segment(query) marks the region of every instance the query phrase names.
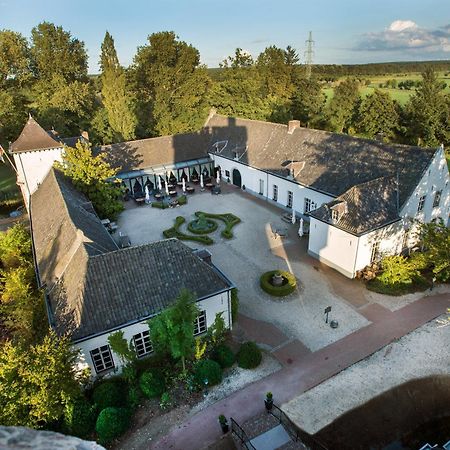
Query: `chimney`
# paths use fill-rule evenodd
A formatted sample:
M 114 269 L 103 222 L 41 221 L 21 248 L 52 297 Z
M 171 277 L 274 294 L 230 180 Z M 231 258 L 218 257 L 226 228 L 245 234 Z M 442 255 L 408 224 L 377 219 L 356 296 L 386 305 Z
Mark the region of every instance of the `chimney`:
M 300 121 L 298 120 L 290 120 L 288 123 L 288 134 L 291 134 L 295 131 L 294 130 L 300 127 Z
M 81 137 L 87 142 L 89 142 L 89 135 L 87 131 L 82 131 L 81 133 Z
M 212 265 L 212 256 L 210 252 L 208 250 L 204 249 L 196 249 L 198 250 L 193 250 L 193 254 L 194 254 L 202 260 L 207 263 L 211 265 Z

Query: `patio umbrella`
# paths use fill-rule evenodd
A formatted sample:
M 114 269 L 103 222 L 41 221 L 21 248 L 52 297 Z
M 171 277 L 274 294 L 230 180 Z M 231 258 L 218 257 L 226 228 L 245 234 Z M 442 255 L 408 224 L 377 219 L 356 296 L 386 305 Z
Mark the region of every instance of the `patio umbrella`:
M 168 185 L 169 183 L 167 179 L 166 178 L 165 188 L 166 194 L 169 195 L 169 189 Z
M 292 211 L 292 224 L 295 224 L 296 222 L 296 218 L 295 213 L 296 212 Z
M 202 190 L 204 187 L 203 177 L 203 173 L 201 173 L 200 178 L 200 186 Z
M 190 170 L 188 166 L 187 171 L 187 181 L 190 182 Z
M 146 185 L 145 188 L 145 203 L 147 203 L 147 205 L 150 201 L 150 195 L 148 185 Z
M 186 185 L 184 177 L 182 180 L 182 188 L 183 192 L 186 192 Z
M 216 184 L 220 184 L 220 172 L 218 169 L 216 177 Z
M 158 176 L 158 188 L 160 192 L 162 189 L 161 176 Z
M 300 218 L 300 224 L 298 232 L 299 237 L 302 237 L 304 235 L 303 226 L 303 220 L 304 219 Z

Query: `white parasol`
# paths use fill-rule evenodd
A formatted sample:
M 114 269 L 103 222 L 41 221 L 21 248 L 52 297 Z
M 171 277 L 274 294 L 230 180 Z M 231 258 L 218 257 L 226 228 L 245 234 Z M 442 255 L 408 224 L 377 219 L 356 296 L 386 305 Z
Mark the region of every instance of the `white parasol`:
M 216 182 L 218 184 L 220 184 L 220 172 L 219 170 L 217 171 Z
M 204 173 L 201 173 L 200 178 L 200 186 L 202 190 L 204 187 L 203 174 Z
M 150 195 L 148 185 L 146 185 L 145 188 L 145 203 L 147 203 L 147 205 L 150 201 Z
M 158 176 L 158 188 L 160 192 L 162 189 L 161 176 Z
M 303 220 L 304 219 L 300 218 L 300 223 L 298 233 L 299 237 L 302 237 L 304 235 L 303 226 Z
M 184 177 L 182 180 L 182 188 L 183 192 L 186 192 L 186 183 Z
M 296 218 L 295 213 L 296 212 L 292 211 L 292 217 L 291 221 L 292 219 L 292 224 L 295 224 L 296 222 Z

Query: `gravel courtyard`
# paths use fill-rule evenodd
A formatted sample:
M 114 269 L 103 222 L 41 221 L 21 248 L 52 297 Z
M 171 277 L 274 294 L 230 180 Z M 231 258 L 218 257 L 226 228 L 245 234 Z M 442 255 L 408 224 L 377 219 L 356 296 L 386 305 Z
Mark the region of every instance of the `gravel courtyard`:
M 304 242 L 299 246 L 300 239 L 297 234 L 298 226 L 286 223 L 281 220 L 282 210 L 252 197 L 230 186 L 225 186 L 224 193 L 216 197 L 209 192 L 197 193 L 188 197 L 188 204 L 179 207 L 163 210 L 145 205 L 138 208 L 130 201 L 118 220 L 119 230 L 130 237 L 132 245 L 141 245 L 157 240 L 163 239 L 162 231 L 172 226 L 177 216 L 183 216 L 188 221 L 192 219 L 195 211 L 202 211 L 210 213 L 233 213 L 243 221 L 233 229 L 234 238 L 228 241 L 219 235 L 223 225 L 210 235 L 215 241 L 213 245 L 205 247 L 212 253 L 213 262 L 239 287 L 240 312 L 249 317 L 274 324 L 290 339 L 298 339 L 313 352 L 368 324 L 367 320 L 331 289 L 326 277 L 311 264 L 303 261 L 306 256 L 306 237 L 301 238 Z M 259 286 L 259 277 L 263 272 L 279 268 L 293 272 L 298 279 L 299 289 L 284 300 L 275 300 L 263 292 Z M 339 327 L 333 330 L 324 321 L 324 309 L 328 306 L 332 307 L 331 318 L 339 320 Z M 288 236 L 284 238 L 274 238 L 271 231 L 271 225 L 288 229 Z M 201 248 L 201 244 L 190 241 L 182 241 L 193 248 Z

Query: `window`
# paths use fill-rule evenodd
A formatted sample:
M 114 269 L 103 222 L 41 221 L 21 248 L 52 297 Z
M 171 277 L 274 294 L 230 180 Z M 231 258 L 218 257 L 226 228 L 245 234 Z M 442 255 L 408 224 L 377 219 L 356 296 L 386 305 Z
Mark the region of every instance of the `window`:
M 92 362 L 93 360 L 94 367 L 97 373 L 98 373 L 114 368 L 114 363 L 109 345 L 105 345 L 94 350 L 90 351 Z
M 316 209 L 317 207 L 316 203 L 311 200 L 312 199 L 306 198 L 305 199 L 304 208 L 304 212 L 305 214 Z
M 229 170 L 225 170 L 225 175 L 228 179 L 230 176 L 230 171 Z
M 339 219 L 339 212 L 336 210 L 332 210 L 331 212 L 332 220 L 333 222 L 337 222 Z
M 423 211 L 425 203 L 426 197 L 427 196 L 422 196 L 421 198 L 420 196 L 417 212 L 419 212 Z
M 143 332 L 135 335 L 133 337 L 134 342 L 135 350 L 137 354 L 138 358 L 144 357 L 146 355 L 152 352 L 153 350 L 152 344 L 150 338 L 150 332 L 151 331 L 147 330 Z
M 379 260 L 380 254 L 379 250 L 380 244 L 380 243 L 381 242 L 377 241 L 372 244 L 371 253 L 371 257 L 370 262 L 372 263 L 378 260 Z
M 287 207 L 290 208 L 292 208 L 293 204 L 293 192 L 289 191 L 288 191 L 287 203 Z
M 277 201 L 278 199 L 278 187 L 277 185 L 273 185 L 273 201 Z
M 206 311 L 202 311 L 197 317 L 194 322 L 194 335 L 202 334 L 203 333 L 207 331 L 206 316 Z
M 262 195 L 264 194 L 264 181 L 265 180 L 261 179 L 259 181 L 259 194 Z
M 409 231 L 405 230 L 403 235 L 402 246 L 402 250 L 408 248 L 409 238 Z
M 433 208 L 437 207 L 439 206 L 441 197 L 442 191 L 437 191 L 435 194 L 433 204 Z

